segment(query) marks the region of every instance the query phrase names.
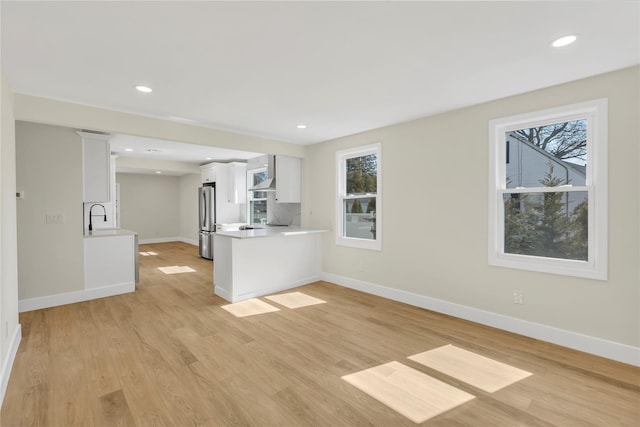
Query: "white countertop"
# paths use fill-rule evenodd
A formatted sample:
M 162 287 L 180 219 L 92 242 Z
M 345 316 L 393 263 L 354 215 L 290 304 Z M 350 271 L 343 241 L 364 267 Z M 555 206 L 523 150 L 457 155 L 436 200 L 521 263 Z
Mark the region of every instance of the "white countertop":
M 109 228 L 107 229 L 97 229 L 90 231 L 85 231 L 84 238 L 102 237 L 125 236 L 134 236 L 138 233 L 133 231 L 124 229 Z
M 216 236 L 222 236 L 241 239 L 267 237 L 274 237 L 278 236 L 282 237 L 299 235 L 303 235 L 326 232 L 328 230 L 293 226 L 268 226 L 264 228 L 258 228 L 247 230 L 221 231 L 216 231 Z

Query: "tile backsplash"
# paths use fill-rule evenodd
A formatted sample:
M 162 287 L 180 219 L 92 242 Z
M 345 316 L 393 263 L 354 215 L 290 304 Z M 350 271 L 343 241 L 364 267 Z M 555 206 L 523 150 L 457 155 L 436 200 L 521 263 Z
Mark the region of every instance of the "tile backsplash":
M 301 225 L 301 203 L 277 203 L 275 199 L 275 192 L 267 192 L 267 224 L 275 224 L 299 226 Z

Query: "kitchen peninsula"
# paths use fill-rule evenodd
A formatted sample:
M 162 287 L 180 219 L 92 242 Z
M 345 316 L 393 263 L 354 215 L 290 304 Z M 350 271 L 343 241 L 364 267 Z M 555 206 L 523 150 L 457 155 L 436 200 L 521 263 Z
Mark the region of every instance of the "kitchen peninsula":
M 91 231 L 85 231 L 84 240 L 84 282 L 85 290 L 90 290 L 102 296 L 109 296 L 134 291 L 138 273 L 137 267 L 138 241 L 137 233 L 129 230 L 110 228 L 112 229 L 99 229 Z
M 283 227 L 269 227 L 244 230 L 224 231 L 217 232 L 214 244 L 214 293 L 219 296 L 233 303 L 243 300 L 273 293 L 319 280 L 321 265 L 321 254 L 320 249 L 321 235 L 327 230 L 288 226 Z

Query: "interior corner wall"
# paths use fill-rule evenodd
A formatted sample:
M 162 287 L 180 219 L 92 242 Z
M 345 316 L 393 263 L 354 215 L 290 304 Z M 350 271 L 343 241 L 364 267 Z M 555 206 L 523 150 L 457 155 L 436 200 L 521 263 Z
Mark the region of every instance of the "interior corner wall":
M 199 210 L 198 199 L 198 193 L 197 189 L 201 186 L 201 174 L 187 174 L 179 177 L 179 235 L 183 241 L 196 245 L 198 245 L 198 214 Z
M 640 67 L 634 67 L 533 92 L 314 145 L 307 147 L 306 202 L 304 217 L 307 225 L 335 230 L 336 182 L 335 154 L 338 149 L 382 142 L 383 251 L 373 251 L 336 245 L 334 233 L 326 233 L 323 242 L 323 271 L 329 275 L 380 286 L 411 295 L 422 296 L 510 319 L 516 319 L 635 348 L 640 347 L 640 272 L 638 268 L 640 236 L 639 122 Z M 609 277 L 607 281 L 595 280 L 488 266 L 488 122 L 493 119 L 599 98 L 608 98 L 609 158 Z M 524 305 L 513 304 L 514 289 L 524 291 Z
M 83 218 L 82 157 L 81 138 L 73 129 L 41 124 L 16 121 L 16 162 L 17 190 L 24 193 L 24 198 L 18 200 L 17 211 L 19 300 L 84 290 L 83 264 Z M 63 217 L 63 223 L 47 224 L 46 214 L 57 214 Z
M 180 177 L 174 176 L 163 176 L 144 174 L 116 173 L 116 182 L 120 184 L 120 228 L 132 230 L 137 232 L 141 243 L 167 241 L 179 239 L 180 235 L 179 217 L 180 213 L 179 203 L 180 197 Z
M 3 399 L 17 346 L 20 340 L 20 329 L 18 311 L 18 283 L 16 217 L 16 196 L 15 127 L 13 113 L 13 101 L 12 92 L 3 74 L 0 70 L 0 185 L 0 353 L 0 406 Z

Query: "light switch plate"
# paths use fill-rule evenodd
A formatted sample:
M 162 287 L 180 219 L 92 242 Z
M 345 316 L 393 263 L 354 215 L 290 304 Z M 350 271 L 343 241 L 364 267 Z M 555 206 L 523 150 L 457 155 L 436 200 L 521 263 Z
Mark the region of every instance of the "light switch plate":
M 65 220 L 64 214 L 60 213 L 47 213 L 46 216 L 46 223 L 49 224 L 62 224 L 66 221 Z

